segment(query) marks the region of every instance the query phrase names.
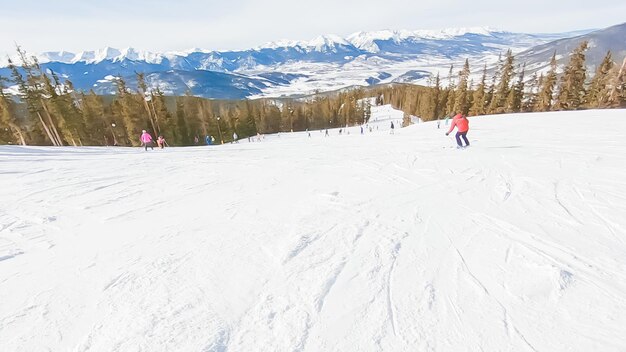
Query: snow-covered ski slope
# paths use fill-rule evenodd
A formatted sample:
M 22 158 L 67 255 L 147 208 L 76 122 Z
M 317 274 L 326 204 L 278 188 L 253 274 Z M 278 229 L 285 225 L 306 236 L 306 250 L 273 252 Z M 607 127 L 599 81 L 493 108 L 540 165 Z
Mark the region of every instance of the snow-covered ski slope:
M 325 136 L 319 132 L 286 134 L 260 142 L 208 147 L 178 148 L 145 152 L 141 149 L 86 148 L 0 147 L 0 351 L 570 351 L 626 351 L 626 110 L 614 110 L 471 117 L 470 148 L 458 151 L 433 121 L 397 130 L 394 136 L 385 131 Z

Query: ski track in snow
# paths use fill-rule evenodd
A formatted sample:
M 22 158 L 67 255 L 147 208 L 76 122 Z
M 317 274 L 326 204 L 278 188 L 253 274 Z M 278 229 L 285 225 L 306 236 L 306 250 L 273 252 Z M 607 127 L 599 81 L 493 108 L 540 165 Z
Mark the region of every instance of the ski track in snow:
M 269 136 L 262 142 L 209 147 L 175 148 L 146 152 L 138 148 L 68 148 L 0 146 L 0 317 L 0 351 L 192 351 L 215 352 L 260 351 L 561 351 L 626 351 L 623 329 L 626 324 L 626 199 L 625 110 L 589 111 L 479 117 L 470 119 L 472 147 L 456 151 L 434 122 L 420 124 L 388 134 L 388 120 L 378 121 L 380 129 L 360 136 L 356 127 L 346 136 L 332 129 L 330 138 L 317 131 Z M 572 126 L 567 133 L 552 133 L 564 125 Z

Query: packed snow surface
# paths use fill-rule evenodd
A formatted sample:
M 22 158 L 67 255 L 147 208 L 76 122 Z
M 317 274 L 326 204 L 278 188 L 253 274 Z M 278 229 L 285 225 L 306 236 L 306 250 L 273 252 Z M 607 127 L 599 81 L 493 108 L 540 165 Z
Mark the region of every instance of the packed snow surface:
M 333 129 L 328 138 L 318 131 L 269 136 L 261 142 L 147 151 L 137 148 L 102 148 L 0 147 L 0 351 L 559 351 L 626 351 L 626 110 L 491 116 L 471 118 L 470 148 L 456 151 L 452 139 L 444 136 L 445 123 L 423 123 L 389 133 L 384 123 L 362 135 L 356 126 L 340 135 Z

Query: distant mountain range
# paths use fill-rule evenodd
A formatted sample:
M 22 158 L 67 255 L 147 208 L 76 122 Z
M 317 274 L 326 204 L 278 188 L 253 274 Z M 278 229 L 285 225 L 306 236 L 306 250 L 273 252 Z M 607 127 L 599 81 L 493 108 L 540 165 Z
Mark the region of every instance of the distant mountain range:
M 612 53 L 613 60 L 619 63 L 626 57 L 626 23 L 612 26 L 602 30 L 595 31 L 570 38 L 566 38 L 535 46 L 516 55 L 517 62 L 525 62 L 529 73 L 536 71 L 546 71 L 553 54 L 556 52 L 558 65 L 562 65 L 566 64 L 572 51 L 583 41 L 588 41 L 589 47 L 585 53 L 588 69 L 592 75 L 605 56 L 610 49 Z
M 466 57 L 475 68 L 493 64 L 500 53 L 509 48 L 519 54 L 519 60 L 524 60 L 537 69 L 544 67 L 555 49 L 564 56 L 581 40 L 588 38 L 593 41 L 589 56 L 594 60 L 601 59 L 608 47 L 623 51 L 626 47 L 626 24 L 598 31 L 582 31 L 552 34 L 536 34 L 514 33 L 486 28 L 449 29 L 437 31 L 391 31 L 359 32 L 344 38 L 332 35 L 321 36 L 310 41 L 285 41 L 273 42 L 253 49 L 238 51 L 215 51 L 193 50 L 186 52 L 157 53 L 138 51 L 131 48 L 120 50 L 111 48 L 77 53 L 61 52 L 48 52 L 37 55 L 44 69 L 56 72 L 59 76 L 70 79 L 77 89 L 87 90 L 92 89 L 101 95 L 115 93 L 114 77 L 124 77 L 132 88 L 135 83 L 135 72 L 144 72 L 150 87 L 160 87 L 166 94 L 181 95 L 187 92 L 199 96 L 220 99 L 236 99 L 313 93 L 317 91 L 328 91 L 354 85 L 371 85 L 394 82 L 424 83 L 437 72 L 446 77 L 450 64 L 460 65 Z M 0 68 L 0 75 L 9 76 L 8 68 Z M 597 55 L 595 50 L 605 52 Z

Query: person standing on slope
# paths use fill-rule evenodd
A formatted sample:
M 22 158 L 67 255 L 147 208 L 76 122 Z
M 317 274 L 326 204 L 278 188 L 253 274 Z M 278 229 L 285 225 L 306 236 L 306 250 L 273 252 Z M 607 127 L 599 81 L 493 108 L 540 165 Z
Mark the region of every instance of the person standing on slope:
M 142 130 L 142 134 L 140 138 L 140 140 L 142 144 L 145 148 L 145 151 L 147 151 L 147 148 L 150 147 L 152 151 L 154 149 L 153 147 L 152 138 L 150 134 L 145 130 Z
M 456 137 L 457 144 L 457 148 L 463 148 L 469 146 L 469 142 L 466 136 L 469 129 L 469 121 L 465 116 L 459 113 L 454 116 L 449 130 L 446 134 L 447 137 L 452 131 L 456 126 L 457 130 Z M 465 141 L 465 147 L 462 143 L 461 138 Z
M 390 134 L 394 134 L 394 129 L 395 127 L 393 121 L 391 121 L 390 130 Z

